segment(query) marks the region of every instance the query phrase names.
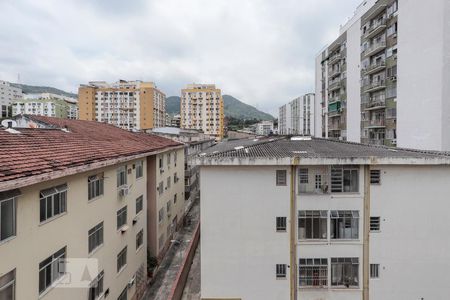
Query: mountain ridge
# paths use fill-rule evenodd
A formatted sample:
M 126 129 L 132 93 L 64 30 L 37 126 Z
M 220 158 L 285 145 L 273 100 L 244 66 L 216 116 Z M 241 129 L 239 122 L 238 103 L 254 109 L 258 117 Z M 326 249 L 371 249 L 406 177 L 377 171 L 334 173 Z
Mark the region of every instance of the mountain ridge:
M 267 113 L 261 111 L 256 108 L 255 107 L 245 103 L 238 99 L 230 95 L 223 95 L 224 107 L 224 116 L 237 119 L 247 119 L 270 120 L 276 119 L 271 115 Z M 179 114 L 180 110 L 180 96 L 170 96 L 166 98 L 166 112 L 171 115 Z
M 55 94 L 69 97 L 78 98 L 78 95 L 73 93 L 67 92 L 57 88 L 46 86 L 36 86 L 24 84 L 15 83 L 11 83 L 12 86 L 19 88 L 21 88 L 23 93 L 27 94 L 38 93 L 51 93 Z

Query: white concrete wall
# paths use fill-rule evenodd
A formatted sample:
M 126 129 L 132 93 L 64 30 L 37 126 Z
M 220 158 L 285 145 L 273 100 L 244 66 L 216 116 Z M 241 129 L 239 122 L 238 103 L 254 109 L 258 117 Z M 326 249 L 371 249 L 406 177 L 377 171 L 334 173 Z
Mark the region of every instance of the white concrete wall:
M 289 231 L 281 233 L 276 232 L 276 216 L 289 216 L 289 186 L 275 186 L 276 167 L 201 167 L 201 225 L 201 298 L 241 298 L 247 300 L 260 300 L 289 299 L 289 279 L 277 280 L 275 276 L 276 264 L 289 264 Z
M 448 0 L 419 1 L 411 0 L 401 0 L 399 4 L 398 33 L 398 84 L 397 123 L 398 146 L 422 149 L 445 150 L 450 150 L 450 138 L 449 133 L 450 127 L 449 86 L 450 70 L 448 52 L 450 48 L 448 16 L 443 13 L 448 10 L 450 5 Z
M 450 261 L 450 227 L 448 223 L 450 184 L 450 168 L 442 166 L 431 167 L 427 166 L 403 167 L 381 166 L 381 185 L 371 185 L 371 216 L 381 216 L 381 223 L 380 232 L 370 234 L 370 263 L 380 263 L 380 279 L 370 279 L 370 300 L 376 300 L 420 299 L 429 300 L 448 300 L 450 293 L 449 277 Z
M 322 51 L 315 57 L 315 93 L 314 116 L 315 122 L 314 133 L 314 137 L 322 137 L 322 117 L 323 119 L 322 112 L 322 103 L 321 105 L 323 95 L 322 92 L 322 68 L 321 64 L 322 58 Z
M 347 78 L 347 141 L 356 142 L 361 142 L 361 79 L 361 70 L 360 66 L 361 48 L 361 21 L 359 17 L 349 28 L 347 31 L 347 72 L 346 70 Z

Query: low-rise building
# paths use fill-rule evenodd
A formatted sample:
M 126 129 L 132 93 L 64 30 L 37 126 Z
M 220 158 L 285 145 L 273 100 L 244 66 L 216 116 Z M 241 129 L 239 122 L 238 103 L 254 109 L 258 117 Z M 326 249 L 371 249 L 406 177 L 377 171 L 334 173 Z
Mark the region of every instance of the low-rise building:
M 450 260 L 450 254 L 445 251 L 450 245 L 450 229 L 447 225 L 448 195 L 450 191 L 450 157 L 449 153 L 390 148 L 308 137 L 283 138 L 223 143 L 209 149 L 195 159 L 201 166 L 201 299 L 232 299 L 263 300 L 282 299 L 323 300 L 340 299 L 350 300 L 447 299 L 450 289 L 446 277 L 448 270 L 446 262 Z
M 22 91 L 20 88 L 13 86 L 8 82 L 0 80 L 0 118 L 3 118 L 10 117 L 10 112 L 9 108 L 12 102 L 21 98 L 22 96 Z
M 73 119 L 78 119 L 78 108 L 77 99 L 65 96 L 48 93 L 41 93 L 39 94 L 24 94 L 23 99 L 15 100 L 12 104 L 12 115 L 15 116 L 20 114 L 24 114 L 42 116 Z
M 174 221 L 181 219 L 184 212 L 182 201 L 177 201 L 172 196 L 179 190 L 183 191 L 183 182 L 171 184 L 178 171 L 182 179 L 184 167 L 181 162 L 177 168 L 177 159 L 183 162 L 183 146 L 176 142 L 158 136 L 141 133 L 133 133 L 102 123 L 27 115 L 16 117 L 17 128 L 0 128 L 0 295 L 2 299 L 97 299 L 101 298 L 122 299 L 137 299 L 145 292 L 147 273 L 147 246 L 156 256 L 163 252 L 175 227 Z M 158 220 L 158 208 L 171 206 L 170 214 L 165 213 Z M 159 188 L 158 181 L 164 181 L 164 187 Z
M 255 132 L 257 135 L 266 136 L 273 134 L 273 121 L 262 121 L 258 123 L 257 123 L 255 127 Z

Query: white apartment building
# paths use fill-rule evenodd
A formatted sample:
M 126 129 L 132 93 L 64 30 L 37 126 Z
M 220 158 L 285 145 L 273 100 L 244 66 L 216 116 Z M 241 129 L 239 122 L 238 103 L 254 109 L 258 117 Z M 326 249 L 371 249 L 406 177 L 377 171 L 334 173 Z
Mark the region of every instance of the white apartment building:
M 9 107 L 13 101 L 22 98 L 22 90 L 19 88 L 14 87 L 8 82 L 0 80 L 0 118 L 10 117 L 9 112 Z
M 263 139 L 239 146 L 236 142 L 230 145 L 224 143 L 207 150 L 195 160 L 201 167 L 201 299 L 291 300 L 349 300 L 448 299 L 450 289 L 447 278 L 450 254 L 443 250 L 450 247 L 450 229 L 446 223 L 447 218 L 450 171 L 450 156 L 446 153 L 398 149 L 307 137 L 273 139 Z
M 180 116 L 181 114 L 180 128 L 201 130 L 206 134 L 213 136 L 219 140 L 223 138 L 224 134 L 224 113 L 223 100 L 221 92 L 214 84 L 189 84 L 186 88 L 181 90 Z
M 12 104 L 12 116 L 24 114 L 53 117 L 73 119 L 78 119 L 78 105 L 76 99 L 52 94 L 47 93 L 43 93 L 41 98 L 39 94 L 25 95 L 23 99 L 15 100 Z
M 450 108 L 445 100 L 450 92 L 446 83 L 450 77 L 446 54 L 450 48 L 450 40 L 444 37 L 449 34 L 450 27 L 446 26 L 450 17 L 448 10 L 449 4 L 447 0 L 426 1 L 366 0 L 358 7 L 354 16 L 347 24 L 340 29 L 340 36 L 316 57 L 316 93 L 321 101 L 317 108 L 321 110 L 322 120 L 319 136 L 366 143 L 422 149 L 450 150 L 450 137 L 446 134 L 450 129 Z M 432 82 L 423 86 L 422 82 Z
M 93 81 L 86 85 L 81 85 L 79 88 L 78 98 L 79 102 L 79 118 L 82 120 L 95 120 L 99 122 L 105 122 L 127 130 L 142 130 L 165 126 L 166 121 L 165 106 L 166 95 L 160 91 L 153 82 L 131 81 L 120 80 L 111 84 L 101 81 Z
M 314 135 L 315 129 L 315 96 L 312 92 L 299 97 L 286 104 L 279 108 L 279 117 L 278 130 L 280 135 L 288 135 L 292 134 L 307 135 Z
M 273 121 L 262 121 L 256 124 L 255 133 L 258 135 L 267 136 L 273 133 L 274 128 Z

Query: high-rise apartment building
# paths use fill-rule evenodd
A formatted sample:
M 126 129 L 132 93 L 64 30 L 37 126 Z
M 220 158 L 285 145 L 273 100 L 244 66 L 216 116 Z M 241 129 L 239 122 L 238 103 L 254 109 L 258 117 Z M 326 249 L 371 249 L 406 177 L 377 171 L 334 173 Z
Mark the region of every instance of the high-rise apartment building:
M 303 135 L 314 135 L 315 129 L 315 94 L 311 93 L 299 97 L 284 105 L 279 108 L 278 134 L 282 135 L 298 134 Z
M 8 82 L 0 80 L 0 118 L 3 118 L 10 117 L 9 107 L 10 107 L 13 101 L 17 100 L 22 98 L 22 90 L 19 88 L 13 86 Z
M 154 83 L 150 82 L 120 80 L 112 85 L 102 81 L 89 82 L 89 84 L 80 86 L 78 94 L 79 106 L 79 118 L 82 120 L 95 120 L 99 122 L 105 122 L 127 130 L 142 130 L 165 126 L 165 94 L 158 89 Z
M 201 185 L 201 299 L 292 300 L 349 300 L 448 299 L 450 289 L 447 278 L 450 255 L 446 250 L 450 242 L 450 228 L 447 221 L 450 168 L 450 156 L 445 152 L 397 149 L 318 138 L 299 136 L 298 137 L 222 143 L 207 150 L 194 161 L 200 165 Z
M 366 0 L 358 8 L 353 18 L 341 28 L 339 38 L 322 51 L 316 58 L 316 93 L 320 99 L 321 121 L 322 132 L 319 136 L 372 144 L 438 150 L 450 150 L 450 106 L 446 100 L 450 94 L 450 89 L 446 83 L 450 77 L 450 70 L 447 53 L 450 49 L 450 40 L 445 38 L 450 32 L 450 27 L 446 25 L 450 19 L 449 9 L 450 4 L 447 0 L 425 1 Z
M 222 139 L 224 135 L 224 112 L 223 101 L 221 91 L 213 84 L 189 84 L 186 88 L 181 90 L 180 116 L 181 114 L 180 127 L 186 129 L 194 129 L 203 131 L 203 133 L 210 135 L 218 139 Z

